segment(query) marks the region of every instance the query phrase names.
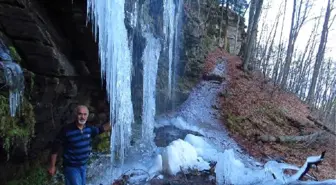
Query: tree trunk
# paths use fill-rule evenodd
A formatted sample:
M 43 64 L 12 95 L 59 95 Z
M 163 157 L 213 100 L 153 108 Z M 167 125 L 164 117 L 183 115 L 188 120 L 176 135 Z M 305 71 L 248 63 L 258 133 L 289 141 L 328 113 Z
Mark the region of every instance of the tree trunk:
M 314 67 L 313 75 L 311 83 L 308 94 L 307 100 L 308 104 L 312 104 L 314 100 L 315 92 L 316 85 L 322 62 L 323 62 L 324 55 L 327 41 L 328 39 L 329 27 L 328 29 L 329 24 L 329 20 L 331 11 L 331 0 L 328 0 L 328 3 L 326 11 L 325 16 L 323 27 L 321 35 L 321 38 L 318 50 Z
M 280 55 L 282 55 L 282 49 L 281 49 L 283 44 L 282 41 L 282 37 L 283 33 L 284 25 L 286 14 L 287 4 L 287 0 L 285 0 L 285 3 L 283 16 L 281 29 L 279 41 L 277 56 L 276 60 L 276 64 L 274 65 L 275 67 L 274 66 L 272 77 L 274 81 L 274 83 L 277 83 L 279 76 L 279 69 L 281 65 L 280 62 L 281 64 L 280 60 L 282 60 L 282 56 L 280 59 Z
M 307 17 L 309 10 L 309 4 L 310 0 L 307 0 L 304 6 L 304 9 L 302 13 L 301 11 L 303 4 L 303 0 L 300 0 L 300 4 L 297 10 L 297 5 L 296 0 L 294 0 L 293 3 L 293 9 L 291 21 L 291 25 L 287 50 L 284 68 L 283 75 L 282 73 L 281 86 L 282 88 L 286 88 L 289 73 L 291 64 L 292 62 L 292 57 L 296 40 L 298 36 L 300 30 Z M 300 14 L 304 13 L 303 14 L 303 15 Z
M 251 56 L 254 56 L 253 45 L 254 47 L 256 36 L 257 31 L 257 27 L 259 20 L 259 19 L 261 12 L 263 1 L 264 0 L 252 0 L 251 3 L 250 16 L 252 13 L 252 20 L 250 25 L 250 21 L 248 26 L 248 27 L 252 27 L 250 29 L 250 33 L 248 36 L 248 41 L 246 46 L 245 51 L 246 54 L 244 55 L 245 57 L 244 61 L 243 66 L 244 71 L 248 71 L 248 65 L 251 59 Z M 250 18 L 248 19 L 250 20 Z M 249 32 L 249 29 L 248 30 Z
M 235 52 L 237 48 L 237 42 L 239 29 L 240 19 L 241 18 L 239 14 L 237 17 L 238 17 L 236 28 L 235 39 L 234 46 L 234 50 L 233 51 Z
M 229 17 L 229 1 L 227 0 L 226 5 L 226 11 L 225 22 L 224 35 L 223 33 L 224 37 L 224 47 L 226 51 L 230 53 L 230 49 L 228 39 L 228 33 Z

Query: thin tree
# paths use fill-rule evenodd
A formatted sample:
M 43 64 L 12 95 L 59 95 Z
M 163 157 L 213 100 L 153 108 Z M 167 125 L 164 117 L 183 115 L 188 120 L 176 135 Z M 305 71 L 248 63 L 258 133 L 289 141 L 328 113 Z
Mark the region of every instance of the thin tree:
M 304 78 L 306 73 L 307 65 L 309 65 L 308 60 L 309 62 L 311 61 L 311 57 L 315 48 L 316 47 L 310 47 L 316 45 L 316 41 L 318 33 L 318 28 L 320 24 L 320 20 L 322 15 L 318 17 L 316 17 L 314 18 L 315 22 L 313 28 L 306 45 L 304 50 L 301 56 L 300 61 L 298 76 L 298 78 L 296 81 L 296 86 L 294 92 L 296 94 L 298 94 L 300 89 L 303 84 Z
M 274 28 L 274 32 L 272 38 L 271 38 L 272 30 L 269 37 L 271 37 L 270 38 L 266 41 L 271 40 L 270 46 L 264 50 L 263 62 L 263 70 L 264 76 L 268 76 L 268 67 L 270 58 L 273 51 L 273 46 L 277 32 L 279 23 L 279 20 L 281 16 L 282 3 L 281 3 L 279 11 L 276 17 L 276 21 L 272 28 L 273 31 Z M 285 5 L 286 3 L 287 0 L 285 1 Z M 266 54 L 266 58 L 264 57 Z M 266 52 L 266 50 L 267 51 L 267 55 Z M 267 50 L 268 49 L 268 52 Z
M 247 42 L 244 49 L 244 56 L 245 58 L 243 63 L 243 67 L 244 71 L 248 71 L 248 64 L 250 63 L 251 57 L 252 56 L 254 56 L 254 52 L 253 48 L 255 44 L 257 29 L 257 27 L 259 20 L 263 3 L 263 0 L 251 0 L 251 4 L 250 8 L 249 17 Z
M 297 4 L 297 0 L 293 0 L 293 7 L 290 30 L 288 43 L 286 56 L 285 61 L 284 70 L 282 74 L 281 85 L 282 88 L 285 88 L 286 86 L 288 75 L 290 70 L 290 66 L 292 61 L 292 57 L 296 40 L 299 34 L 300 30 L 305 22 L 308 16 L 308 14 L 310 10 L 311 5 L 310 4 L 310 0 L 306 0 L 304 5 L 304 0 L 300 0 L 300 2 L 298 6 Z
M 328 40 L 329 28 L 329 21 L 332 9 L 332 2 L 333 4 L 334 0 L 328 0 L 328 2 L 325 15 L 324 22 L 322 30 L 321 37 L 318 50 L 316 57 L 316 62 L 315 60 L 313 75 L 311 83 L 308 94 L 307 100 L 308 104 L 312 104 L 314 100 L 315 90 L 318 77 L 323 59 L 324 59 L 324 57 L 326 46 Z
M 278 79 L 280 79 L 279 76 L 279 69 L 281 65 L 282 56 L 283 50 L 282 51 L 283 46 L 282 37 L 283 33 L 284 25 L 286 14 L 287 4 L 287 0 L 285 0 L 284 11 L 283 16 L 281 29 L 279 41 L 277 56 L 275 65 L 274 65 L 272 77 L 274 81 L 274 83 L 277 83 Z

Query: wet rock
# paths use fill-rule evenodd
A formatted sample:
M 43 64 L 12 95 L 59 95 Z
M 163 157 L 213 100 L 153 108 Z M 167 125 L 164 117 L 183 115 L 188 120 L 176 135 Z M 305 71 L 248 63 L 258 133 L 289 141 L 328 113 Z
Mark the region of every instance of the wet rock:
M 184 139 L 187 134 L 192 134 L 196 136 L 202 136 L 200 133 L 188 130 L 186 130 L 178 129 L 177 127 L 173 126 L 163 126 L 165 127 L 155 128 L 154 131 L 155 135 L 156 135 L 154 140 L 156 145 L 159 147 L 165 147 L 169 145 L 172 141 L 179 139 Z

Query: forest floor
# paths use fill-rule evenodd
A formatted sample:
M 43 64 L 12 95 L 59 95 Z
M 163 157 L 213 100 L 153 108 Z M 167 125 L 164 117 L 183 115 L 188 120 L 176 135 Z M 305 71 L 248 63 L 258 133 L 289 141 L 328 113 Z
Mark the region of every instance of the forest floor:
M 280 136 L 302 136 L 323 131 L 320 126 L 316 124 L 309 118 L 314 116 L 308 105 L 303 102 L 294 94 L 286 92 L 274 84 L 270 79 L 266 78 L 259 72 L 244 73 L 242 69 L 242 62 L 240 58 L 236 56 L 232 56 L 223 51 L 217 50 L 208 56 L 205 67 L 205 73 L 210 70 L 216 64 L 216 60 L 220 57 L 225 57 L 227 60 L 227 87 L 221 95 L 220 100 L 222 112 L 222 118 L 231 136 L 247 152 L 261 162 L 272 159 L 282 159 L 286 162 L 300 166 L 304 163 L 307 157 L 321 154 L 321 152 L 326 151 L 325 160 L 318 167 L 318 171 L 312 170 L 308 172 L 319 180 L 336 178 L 336 137 L 332 134 L 336 130 L 330 130 L 317 137 L 312 137 L 302 142 L 282 142 L 277 138 Z M 274 136 L 272 141 L 269 140 L 270 136 Z

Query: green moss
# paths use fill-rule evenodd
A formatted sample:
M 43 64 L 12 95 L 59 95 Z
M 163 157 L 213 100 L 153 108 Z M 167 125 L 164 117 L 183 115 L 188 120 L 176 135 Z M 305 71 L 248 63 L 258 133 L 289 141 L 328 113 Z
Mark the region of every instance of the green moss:
M 13 60 L 14 60 L 18 63 L 22 62 L 21 61 L 21 58 L 17 51 L 16 50 L 14 46 L 10 46 L 9 48 L 10 52 L 10 54 Z
M 109 152 L 110 150 L 110 133 L 108 132 L 107 132 L 100 134 L 94 141 L 93 145 L 93 149 L 98 152 Z
M 16 141 L 21 141 L 27 145 L 32 137 L 34 136 L 35 116 L 32 105 L 30 104 L 28 100 L 24 99 L 21 106 L 20 115 L 18 112 L 15 117 L 11 117 L 9 111 L 9 103 L 8 98 L 0 94 L 0 137 L 4 140 L 3 147 L 7 153 L 9 158 L 11 149 L 15 143 L 21 143 Z

